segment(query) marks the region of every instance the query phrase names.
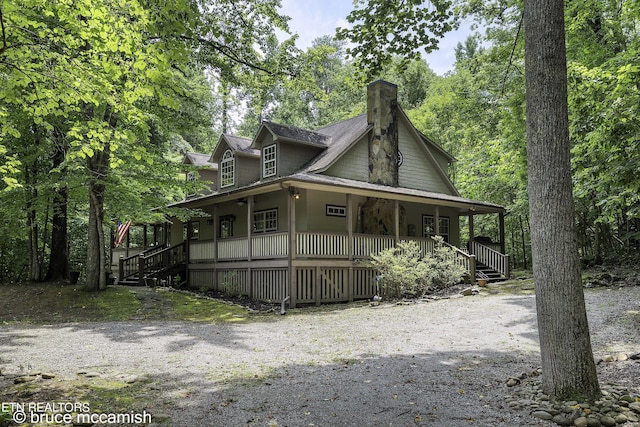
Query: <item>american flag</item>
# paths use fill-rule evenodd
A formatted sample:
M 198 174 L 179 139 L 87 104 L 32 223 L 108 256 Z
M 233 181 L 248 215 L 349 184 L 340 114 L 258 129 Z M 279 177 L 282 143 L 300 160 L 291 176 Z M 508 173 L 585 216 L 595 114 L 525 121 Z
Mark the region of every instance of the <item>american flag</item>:
M 122 243 L 131 225 L 131 221 L 130 220 L 125 223 L 124 224 L 119 221 L 117 221 L 117 226 L 116 235 L 114 239 L 114 247 L 119 247 Z

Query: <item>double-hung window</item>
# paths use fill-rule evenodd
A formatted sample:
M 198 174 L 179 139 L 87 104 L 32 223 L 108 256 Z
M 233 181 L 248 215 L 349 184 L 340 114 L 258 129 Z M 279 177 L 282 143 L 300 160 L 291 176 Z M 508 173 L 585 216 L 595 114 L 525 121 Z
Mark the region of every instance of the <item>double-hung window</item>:
M 229 238 L 233 236 L 233 229 L 234 215 L 227 215 L 219 217 L 219 238 Z
M 235 181 L 235 160 L 232 150 L 226 150 L 223 155 L 220 164 L 220 172 L 221 188 L 228 187 L 233 185 Z
M 430 215 L 423 215 L 423 237 L 433 237 L 435 234 L 435 220 L 434 216 Z M 439 226 L 438 235 L 442 236 L 445 242 L 449 242 L 450 226 L 450 221 L 449 217 L 439 217 Z
M 276 175 L 276 145 L 274 144 L 263 148 L 263 178 L 274 176 Z
M 277 209 L 267 209 L 269 210 L 258 211 L 254 212 L 254 217 L 253 232 L 255 233 L 276 232 L 278 227 Z

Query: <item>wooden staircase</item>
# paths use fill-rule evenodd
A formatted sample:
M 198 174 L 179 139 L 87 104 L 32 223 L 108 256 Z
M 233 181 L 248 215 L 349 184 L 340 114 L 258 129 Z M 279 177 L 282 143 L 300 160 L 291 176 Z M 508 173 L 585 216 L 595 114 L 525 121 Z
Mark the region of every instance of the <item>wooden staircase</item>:
M 493 282 L 498 281 L 505 280 L 505 277 L 499 272 L 483 263 L 476 261 L 476 280 L 485 280 L 488 282 Z
M 175 246 L 164 248 L 152 248 L 138 254 L 128 257 L 121 257 L 119 261 L 119 271 L 118 284 L 136 286 L 156 286 L 164 283 L 176 286 L 180 286 L 186 282 L 186 262 L 185 243 L 183 242 Z M 180 276 L 179 283 L 176 283 L 175 276 Z

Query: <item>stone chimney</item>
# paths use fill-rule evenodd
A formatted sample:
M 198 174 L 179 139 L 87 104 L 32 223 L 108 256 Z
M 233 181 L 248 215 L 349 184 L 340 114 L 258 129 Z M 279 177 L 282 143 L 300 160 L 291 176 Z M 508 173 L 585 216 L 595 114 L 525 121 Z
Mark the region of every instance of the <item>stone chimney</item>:
M 398 186 L 398 117 L 397 86 L 381 79 L 367 86 L 367 115 L 368 123 L 373 125 L 373 134 L 369 142 L 368 152 L 369 158 L 369 182 L 391 186 Z
M 370 84 L 367 89 L 367 119 L 369 124 L 373 126 L 373 131 L 368 145 L 369 183 L 398 187 L 398 117 L 397 86 L 388 82 L 380 80 Z M 363 232 L 369 234 L 394 235 L 394 201 L 386 199 L 370 198 L 363 204 L 361 212 Z M 403 228 L 404 221 L 403 208 L 401 205 L 400 224 Z

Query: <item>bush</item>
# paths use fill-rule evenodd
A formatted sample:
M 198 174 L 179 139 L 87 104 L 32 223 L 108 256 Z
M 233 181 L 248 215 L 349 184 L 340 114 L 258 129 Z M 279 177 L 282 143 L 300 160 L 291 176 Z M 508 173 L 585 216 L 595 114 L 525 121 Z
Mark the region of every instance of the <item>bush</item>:
M 397 247 L 385 250 L 376 255 L 372 255 L 371 266 L 379 272 L 381 288 L 381 294 L 390 297 L 401 297 L 416 298 L 435 291 L 443 289 L 461 282 L 467 270 L 455 261 L 457 257 L 455 250 L 445 245 L 441 236 L 436 236 L 434 253 L 422 256 L 420 246 L 414 241 L 400 241 Z

